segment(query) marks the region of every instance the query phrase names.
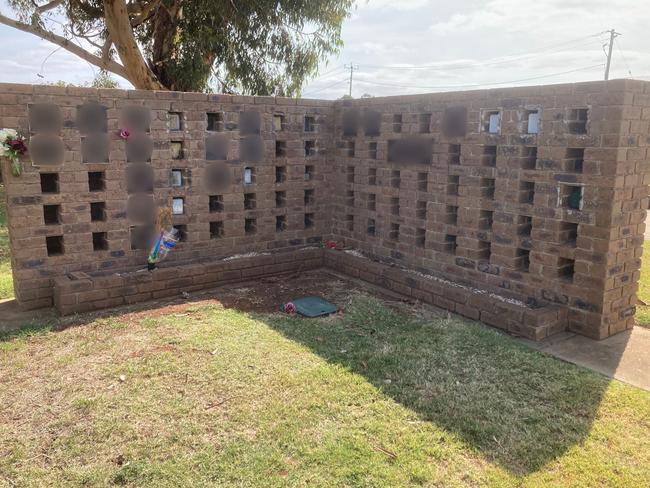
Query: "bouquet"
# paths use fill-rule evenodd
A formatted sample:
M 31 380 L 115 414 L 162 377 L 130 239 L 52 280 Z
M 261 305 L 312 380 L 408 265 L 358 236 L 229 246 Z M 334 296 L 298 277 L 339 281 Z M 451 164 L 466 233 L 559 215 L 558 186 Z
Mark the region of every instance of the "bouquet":
M 15 176 L 21 176 L 23 169 L 20 161 L 20 157 L 27 152 L 27 148 L 24 137 L 19 135 L 15 129 L 2 129 L 0 132 L 0 157 L 5 157 L 11 161 L 12 174 Z

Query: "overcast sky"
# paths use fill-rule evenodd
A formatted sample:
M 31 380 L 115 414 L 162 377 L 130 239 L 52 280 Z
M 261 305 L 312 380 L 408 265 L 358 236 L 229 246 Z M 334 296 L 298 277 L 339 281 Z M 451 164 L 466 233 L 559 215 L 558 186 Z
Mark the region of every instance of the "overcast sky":
M 303 95 L 316 98 L 338 98 L 347 93 L 349 72 L 343 66 L 352 62 L 355 66 L 352 94 L 356 97 L 366 93 L 374 96 L 409 93 L 418 93 L 486 87 L 540 84 L 602 79 L 605 59 L 602 45 L 609 37 L 603 31 L 614 28 L 623 35 L 616 40 L 610 78 L 630 77 L 650 79 L 650 40 L 647 35 L 650 18 L 649 0 L 491 0 L 359 0 L 343 29 L 344 48 L 339 56 L 322 65 L 319 77 L 306 84 Z M 31 83 L 64 81 L 82 85 L 92 80 L 96 68 L 47 42 L 5 26 L 0 27 L 0 81 Z M 0 0 L 1 12 L 9 12 L 4 0 Z

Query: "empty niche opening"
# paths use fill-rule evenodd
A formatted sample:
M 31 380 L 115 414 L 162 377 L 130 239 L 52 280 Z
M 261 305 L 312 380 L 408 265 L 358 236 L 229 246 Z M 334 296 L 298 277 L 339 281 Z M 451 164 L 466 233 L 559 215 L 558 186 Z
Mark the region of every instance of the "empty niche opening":
M 211 213 L 224 212 L 224 204 L 223 195 L 209 195 L 209 212 Z
M 416 228 L 415 239 L 415 243 L 416 247 L 423 248 L 425 247 L 426 243 L 426 230 L 423 228 Z
M 390 226 L 389 234 L 389 238 L 396 241 L 399 240 L 400 234 L 400 225 L 396 223 L 391 223 Z
M 370 192 L 367 196 L 367 209 L 371 211 L 376 211 L 376 194 Z
M 481 128 L 482 132 L 494 134 L 498 134 L 500 131 L 500 110 L 482 110 Z
M 446 206 L 446 223 L 450 225 L 457 225 L 458 219 L 458 211 L 459 207 L 457 206 Z
M 279 132 L 284 130 L 285 124 L 285 118 L 284 114 L 275 113 L 273 117 L 273 128 L 275 132 Z
M 344 141 L 344 154 L 348 157 L 355 157 L 355 141 Z
M 184 147 L 183 142 L 177 141 L 172 141 L 174 142 L 170 142 L 170 148 L 171 158 L 177 160 L 184 159 Z
M 354 215 L 352 214 L 346 214 L 346 219 L 345 217 L 346 225 L 346 229 L 351 232 L 354 230 Z
M 573 282 L 575 271 L 575 260 L 566 258 L 558 258 L 558 277 L 564 281 L 569 282 Z
M 168 112 L 168 127 L 170 131 L 181 131 L 183 127 L 182 128 L 183 123 L 182 112 Z
M 483 166 L 494 167 L 496 166 L 497 158 L 497 145 L 484 145 L 483 148 L 482 162 Z
M 481 178 L 480 181 L 481 193 L 484 198 L 491 200 L 493 200 L 495 195 L 495 179 L 491 178 Z
M 375 168 L 368 168 L 368 185 L 369 185 L 373 186 L 377 184 L 377 169 Z
M 558 187 L 558 207 L 561 207 L 574 210 L 581 210 L 583 206 L 584 186 L 561 184 Z
M 244 209 L 247 210 L 251 210 L 256 208 L 256 194 L 254 193 L 245 193 L 244 196 Z
M 103 251 L 108 250 L 108 246 L 107 233 L 105 232 L 93 232 L 92 237 L 93 251 Z
M 375 219 L 369 218 L 367 220 L 367 226 L 366 231 L 368 235 L 375 236 L 376 234 L 376 224 Z
M 445 236 L 444 247 L 445 251 L 450 254 L 456 254 L 457 246 L 457 236 L 452 234 L 446 234 Z
M 532 109 L 530 110 L 526 110 L 524 113 L 525 132 L 529 134 L 538 134 L 540 126 L 540 111 L 537 109 Z
M 416 206 L 416 216 L 418 219 L 425 220 L 427 216 L 427 202 L 425 201 L 417 201 Z
M 589 109 L 587 108 L 576 108 L 574 109 L 568 109 L 567 116 L 567 127 L 570 134 L 587 134 L 588 113 Z
M 210 112 L 206 114 L 207 118 L 207 130 L 212 131 L 219 132 L 224 130 L 224 118 L 223 113 L 219 112 Z
M 397 133 L 401 133 L 402 131 L 402 114 L 394 114 L 393 117 L 393 132 Z
M 313 140 L 307 140 L 305 141 L 304 142 L 304 149 L 305 157 L 310 157 L 315 155 L 316 151 L 316 142 Z
M 276 232 L 282 232 L 286 230 L 287 228 L 287 223 L 286 216 L 284 215 L 279 215 L 277 216 L 276 217 Z
M 494 212 L 490 210 L 481 210 L 479 216 L 479 228 L 485 230 L 491 230 L 493 223 L 493 216 Z
M 182 169 L 173 169 L 172 168 L 170 177 L 171 181 L 170 182 L 172 187 L 183 187 L 185 183 L 185 180 Z
M 522 160 L 521 165 L 522 169 L 532 170 L 536 168 L 537 155 L 537 146 L 524 146 L 522 149 Z
M 255 170 L 253 167 L 246 167 L 244 168 L 243 177 L 243 184 L 246 185 L 251 185 L 255 184 L 256 179 Z
M 104 221 L 106 220 L 106 206 L 105 202 L 91 202 L 90 207 L 91 222 Z
M 399 170 L 392 170 L 391 173 L 390 182 L 390 186 L 394 188 L 400 188 L 401 184 L 401 175 Z
M 176 231 L 177 238 L 179 242 L 186 242 L 188 237 L 187 225 L 183 224 L 174 224 L 173 226 Z
M 423 114 L 419 114 L 419 132 L 422 133 L 428 133 L 431 131 L 431 127 L 432 115 L 431 113 L 421 113 Z
M 355 203 L 355 194 L 353 190 L 348 190 L 346 196 L 346 205 L 352 207 L 354 207 Z
M 89 191 L 91 192 L 104 191 L 106 187 L 105 180 L 105 172 L 88 172 L 88 179 Z
M 304 118 L 304 132 L 315 132 L 316 130 L 316 124 L 315 117 L 306 115 Z
M 315 189 L 305 189 L 304 192 L 304 204 L 305 206 L 312 205 L 315 203 Z
M 560 242 L 571 247 L 576 247 L 577 243 L 578 229 L 578 223 L 562 222 L 560 228 Z
M 458 195 L 459 193 L 459 185 L 460 177 L 457 175 L 449 175 L 448 177 L 447 192 L 448 195 Z
M 530 267 L 530 250 L 520 248 L 516 248 L 516 253 L 515 268 L 520 271 L 528 272 Z
M 478 259 L 485 261 L 489 261 L 491 256 L 491 243 L 488 241 L 479 241 L 478 244 Z
M 348 183 L 354 183 L 355 177 L 355 170 L 354 166 L 347 166 L 346 170 L 347 180 Z
M 218 239 L 223 238 L 225 233 L 224 229 L 224 225 L 223 221 L 213 221 L 209 223 L 210 239 Z
M 377 159 L 377 143 L 375 142 L 370 142 L 368 145 L 368 157 L 371 159 Z
M 58 236 L 48 236 L 44 239 L 46 239 L 46 247 L 48 256 L 55 256 L 64 254 L 64 240 L 62 235 Z
M 275 145 L 275 156 L 278 157 L 285 157 L 286 155 L 286 141 L 276 140 Z
M 315 166 L 311 165 L 305 165 L 304 178 L 305 181 L 312 181 L 315 175 Z
M 172 214 L 175 215 L 182 215 L 185 213 L 184 210 L 184 204 L 185 202 L 183 197 L 176 197 L 172 198 Z
M 584 160 L 585 150 L 584 148 L 567 148 L 566 153 L 566 171 L 573 173 L 582 173 Z
M 59 184 L 59 173 L 41 173 L 40 175 L 41 193 L 59 193 L 60 189 Z
M 44 205 L 43 208 L 44 225 L 55 225 L 61 223 L 61 205 Z
M 282 183 L 286 181 L 286 176 L 287 172 L 286 170 L 286 166 L 276 166 L 275 169 L 275 183 Z
M 315 222 L 314 213 L 305 213 L 304 216 L 304 228 L 307 229 L 314 227 Z
M 399 197 L 391 197 L 390 204 L 390 211 L 392 215 L 399 216 L 400 212 L 400 201 Z
M 245 233 L 246 234 L 248 235 L 256 233 L 257 229 L 257 223 L 255 218 L 246 218 L 244 223 L 244 227 Z
M 517 235 L 524 237 L 530 237 L 532 230 L 532 216 L 520 215 L 517 218 L 516 225 Z
M 276 191 L 275 194 L 275 204 L 277 208 L 281 208 L 286 206 L 286 191 Z
M 427 192 L 428 188 L 428 173 L 424 172 L 419 172 L 417 176 L 417 186 L 418 190 L 423 192 Z
M 453 165 L 460 165 L 461 148 L 461 144 L 448 144 L 448 164 Z
M 519 197 L 518 199 L 520 203 L 532 204 L 534 202 L 535 188 L 535 183 L 530 181 L 520 181 L 519 186 Z

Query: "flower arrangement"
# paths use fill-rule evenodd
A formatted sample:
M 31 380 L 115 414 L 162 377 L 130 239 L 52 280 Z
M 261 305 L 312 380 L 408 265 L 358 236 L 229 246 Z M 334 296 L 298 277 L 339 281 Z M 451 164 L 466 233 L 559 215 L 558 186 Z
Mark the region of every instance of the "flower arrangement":
M 292 314 L 296 312 L 296 308 L 294 304 L 291 302 L 287 302 L 283 307 L 284 312 L 288 314 Z
M 20 161 L 20 157 L 27 152 L 27 148 L 24 137 L 19 135 L 15 129 L 2 129 L 0 132 L 0 157 L 5 157 L 11 161 L 12 174 L 15 176 L 21 176 L 23 169 L 22 164 Z

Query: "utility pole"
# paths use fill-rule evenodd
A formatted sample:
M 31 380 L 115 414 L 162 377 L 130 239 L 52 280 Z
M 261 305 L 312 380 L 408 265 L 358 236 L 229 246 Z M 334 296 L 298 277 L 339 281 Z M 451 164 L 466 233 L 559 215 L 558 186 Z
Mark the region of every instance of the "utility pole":
M 614 40 L 617 37 L 622 35 L 614 30 L 616 29 L 612 29 L 607 31 L 610 35 L 609 43 L 608 48 L 606 65 L 605 70 L 604 80 L 608 81 L 609 76 Z
M 346 69 L 350 69 L 349 88 L 349 95 L 351 98 L 352 94 L 352 89 L 353 73 L 354 71 L 359 69 L 359 66 L 352 63 L 348 64 L 350 65 L 344 65 L 345 70 Z

